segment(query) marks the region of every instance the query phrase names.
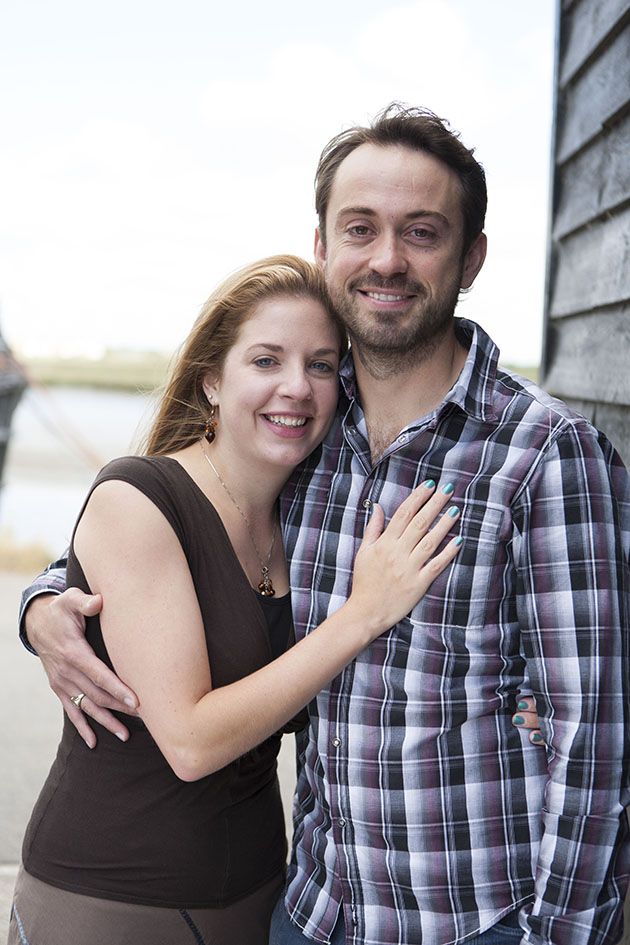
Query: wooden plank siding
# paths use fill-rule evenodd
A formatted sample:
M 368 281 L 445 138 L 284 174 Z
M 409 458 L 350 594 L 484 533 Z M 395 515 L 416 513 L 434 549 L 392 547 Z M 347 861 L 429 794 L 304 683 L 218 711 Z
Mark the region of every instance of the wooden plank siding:
M 551 206 L 541 384 L 592 420 L 607 434 L 630 467 L 630 0 L 558 0 Z
M 604 431 L 630 468 L 630 0 L 557 0 L 557 33 L 551 197 L 541 383 L 547 390 L 563 399 Z M 630 945 L 630 896 L 626 898 L 625 929 L 621 945 Z

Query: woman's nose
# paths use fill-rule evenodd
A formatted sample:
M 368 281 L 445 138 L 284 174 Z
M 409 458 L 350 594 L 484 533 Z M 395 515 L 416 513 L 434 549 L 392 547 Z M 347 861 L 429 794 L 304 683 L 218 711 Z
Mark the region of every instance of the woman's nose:
M 296 400 L 306 400 L 310 398 L 312 394 L 312 389 L 309 377 L 303 367 L 288 368 L 284 373 L 281 384 L 281 391 L 285 396 L 289 396 Z

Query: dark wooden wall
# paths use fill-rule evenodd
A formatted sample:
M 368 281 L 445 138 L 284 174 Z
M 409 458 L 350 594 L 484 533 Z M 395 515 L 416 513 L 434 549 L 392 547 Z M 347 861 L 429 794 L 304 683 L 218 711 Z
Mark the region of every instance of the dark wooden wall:
M 557 37 L 551 205 L 541 385 L 574 407 L 608 435 L 630 469 L 630 0 L 557 0 Z M 626 897 L 624 945 L 630 945 L 630 896 Z
M 607 434 L 630 468 L 630 0 L 558 0 L 552 193 L 541 385 L 573 406 Z

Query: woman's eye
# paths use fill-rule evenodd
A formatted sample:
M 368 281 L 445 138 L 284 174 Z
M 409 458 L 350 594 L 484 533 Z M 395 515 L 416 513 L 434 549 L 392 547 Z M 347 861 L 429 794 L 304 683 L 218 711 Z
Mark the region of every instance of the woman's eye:
M 317 372 L 326 373 L 330 373 L 334 371 L 333 367 L 330 363 L 323 361 L 316 361 L 311 364 L 312 369 L 313 369 Z
M 260 357 L 254 360 L 254 365 L 264 368 L 272 366 L 276 362 L 270 357 L 265 357 Z

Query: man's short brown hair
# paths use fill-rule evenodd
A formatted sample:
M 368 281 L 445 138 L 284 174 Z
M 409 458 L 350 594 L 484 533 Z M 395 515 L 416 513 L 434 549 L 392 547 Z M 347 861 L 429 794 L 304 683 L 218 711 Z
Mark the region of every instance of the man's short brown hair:
M 352 151 L 364 144 L 373 144 L 381 146 L 402 146 L 431 154 L 454 171 L 460 180 L 462 192 L 462 209 L 464 222 L 463 253 L 467 251 L 483 229 L 487 204 L 487 193 L 484 169 L 473 156 L 473 150 L 465 147 L 456 132 L 451 131 L 447 123 L 430 110 L 418 107 L 410 107 L 394 102 L 381 111 L 369 126 L 356 126 L 342 132 L 333 138 L 322 151 L 315 178 L 315 202 L 319 220 L 319 230 L 322 243 L 326 246 L 326 213 L 336 172 L 343 161 Z

